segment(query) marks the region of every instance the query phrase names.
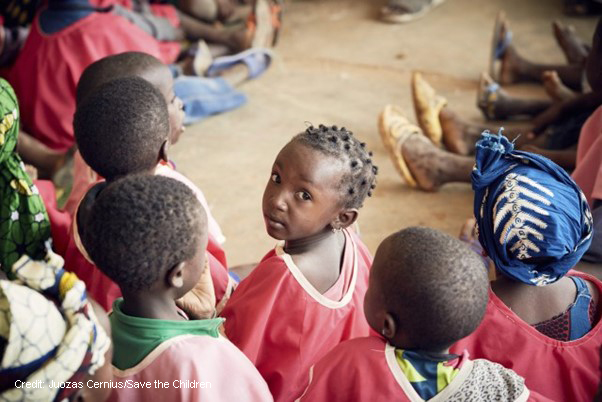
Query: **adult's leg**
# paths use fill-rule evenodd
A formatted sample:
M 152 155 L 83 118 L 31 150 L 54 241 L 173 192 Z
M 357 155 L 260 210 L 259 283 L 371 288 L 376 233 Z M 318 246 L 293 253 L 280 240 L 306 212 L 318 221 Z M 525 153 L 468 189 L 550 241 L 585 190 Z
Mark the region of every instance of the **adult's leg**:
M 419 188 L 425 191 L 436 191 L 444 184 L 452 182 L 470 182 L 471 174 L 474 164 L 474 158 L 467 156 L 459 155 L 446 151 L 434 146 L 426 136 L 422 135 L 413 135 L 408 138 L 402 143 L 397 145 L 395 151 L 401 155 L 415 180 Z
M 523 116 L 535 116 L 542 112 L 551 106 L 552 102 L 547 99 L 524 99 L 511 96 L 487 74 L 483 73 L 480 80 L 477 104 L 487 119 L 493 120 L 502 120 L 510 117 Z
M 469 155 L 474 154 L 476 142 L 479 140 L 482 133 L 487 130 L 493 131 L 494 127 L 490 125 L 477 124 L 469 123 L 463 120 L 447 106 L 440 111 L 439 120 L 441 124 L 443 132 L 443 143 L 448 151 L 460 155 Z M 524 135 L 530 131 L 530 126 L 516 127 L 506 129 L 504 133 L 507 137 L 513 140 L 519 138 L 519 136 Z
M 548 158 L 569 172 L 573 170 L 575 167 L 577 155 L 577 151 L 576 146 L 572 147 L 568 149 L 560 150 L 550 150 L 546 149 L 533 145 L 527 145 L 523 147 L 522 146 L 521 150 L 538 154 Z
M 570 89 L 563 83 L 558 75 L 556 71 L 546 71 L 542 76 L 542 82 L 546 92 L 551 99 L 556 102 L 561 102 L 575 97 L 576 93 Z
M 581 91 L 582 85 L 584 65 L 572 64 L 567 65 L 565 64 L 541 64 L 532 62 L 520 56 L 512 44 L 505 50 L 502 60 L 500 72 L 500 84 L 508 84 L 523 81 L 540 82 L 544 72 L 552 70 L 556 71 L 562 82 L 572 89 Z
M 554 36 L 559 46 L 562 50 L 569 64 L 575 64 L 584 65 L 589 52 L 586 44 L 577 34 L 574 26 L 570 25 L 566 26 L 558 21 L 554 21 L 552 25 Z
M 551 70 L 556 71 L 562 81 L 568 86 L 573 89 L 581 90 L 584 68 L 584 64 L 554 65 L 541 64 L 532 62 L 520 56 L 512 43 L 494 43 L 495 48 L 503 47 L 503 53 L 498 55 L 501 59 L 499 82 L 504 85 L 520 81 L 529 81 L 540 82 L 543 72 Z M 496 21 L 496 37 L 499 37 L 501 41 L 507 41 L 509 29 L 504 16 L 500 15 Z

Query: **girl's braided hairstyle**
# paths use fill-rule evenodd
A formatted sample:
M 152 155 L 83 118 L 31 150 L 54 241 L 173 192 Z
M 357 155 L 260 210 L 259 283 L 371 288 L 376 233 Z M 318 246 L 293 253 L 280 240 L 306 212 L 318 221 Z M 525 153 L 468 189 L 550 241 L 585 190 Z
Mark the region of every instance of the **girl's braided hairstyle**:
M 366 149 L 366 144 L 356 139 L 352 132 L 343 127 L 339 128 L 335 125 L 330 127 L 320 124 L 317 128 L 312 125 L 303 132 L 295 136 L 291 141 L 296 141 L 311 148 L 319 151 L 326 155 L 334 157 L 342 161 L 347 170 L 343 175 L 339 187 L 342 193 L 342 203 L 345 208 L 361 208 L 366 196 L 370 197 L 376 185 L 376 176 L 379 168 L 372 161 L 372 153 Z

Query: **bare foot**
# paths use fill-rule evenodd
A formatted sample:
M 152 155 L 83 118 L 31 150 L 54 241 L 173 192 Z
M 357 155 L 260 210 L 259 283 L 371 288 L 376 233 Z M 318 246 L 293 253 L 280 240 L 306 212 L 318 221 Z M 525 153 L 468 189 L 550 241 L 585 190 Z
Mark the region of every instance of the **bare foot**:
M 466 126 L 450 108 L 444 107 L 439 114 L 439 119 L 442 127 L 443 135 L 443 143 L 450 152 L 461 155 L 468 155 L 470 151 L 469 147 L 467 143 L 465 134 L 466 130 Z
M 556 20 L 552 24 L 554 36 L 558 44 L 563 51 L 567 60 L 571 64 L 583 64 L 587 58 L 588 52 L 584 42 L 579 38 L 573 26 L 571 25 L 566 26 Z
M 500 84 L 505 85 L 517 82 L 520 76 L 521 66 L 523 62 L 522 58 L 518 54 L 514 48 L 514 47 L 511 43 L 505 51 L 502 60 L 500 70 L 500 79 L 499 77 Z
M 491 74 L 498 79 L 500 84 L 509 84 L 515 82 L 518 77 L 518 68 L 520 67 L 522 60 L 514 48 L 513 43 L 507 43 L 502 54 L 496 55 L 501 58 L 499 70 L 499 74 L 495 74 L 492 65 L 491 70 Z M 510 34 L 510 33 L 504 13 L 500 13 L 496 22 L 497 38 L 504 41 Z M 501 45 L 495 42 L 494 46 L 499 46 Z
M 542 82 L 547 94 L 553 100 L 558 102 L 567 100 L 575 97 L 575 93 L 571 89 L 564 85 L 556 71 L 545 71 L 542 75 Z
M 426 137 L 422 135 L 417 134 L 409 137 L 402 143 L 401 152 L 402 156 L 406 163 L 419 188 L 425 191 L 436 191 L 441 185 L 439 178 L 441 168 L 440 155 L 442 151 L 435 147 L 431 141 Z

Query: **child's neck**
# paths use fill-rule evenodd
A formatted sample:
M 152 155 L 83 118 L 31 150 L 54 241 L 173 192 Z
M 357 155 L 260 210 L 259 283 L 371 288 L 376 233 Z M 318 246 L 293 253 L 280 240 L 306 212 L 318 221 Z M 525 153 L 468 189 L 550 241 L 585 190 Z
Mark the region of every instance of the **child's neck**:
M 130 177 L 128 176 L 136 174 L 141 175 L 146 175 L 146 174 L 150 175 L 154 175 L 157 167 L 156 166 L 152 168 L 145 171 L 138 172 L 126 174 L 125 175 L 117 176 L 109 178 L 105 178 L 105 183 L 110 184 L 120 179 L 126 177 Z
M 343 233 L 334 233 L 327 229 L 326 231 L 314 236 L 300 240 L 291 241 L 287 241 L 285 245 L 285 252 L 289 254 L 295 264 L 304 276 L 309 282 L 319 293 L 323 294 L 335 284 L 340 275 L 343 259 L 343 254 L 345 242 L 345 237 Z
M 340 234 L 330 230 L 326 230 L 312 236 L 301 239 L 286 241 L 284 248 L 285 252 L 292 255 L 301 254 L 314 251 L 335 241 L 338 241 L 339 236 L 336 235 Z
M 177 307 L 173 298 L 166 294 L 156 294 L 151 295 L 144 293 L 135 293 L 127 294 L 123 291 L 123 296 L 124 300 L 121 309 L 126 315 L 144 318 L 167 320 L 186 320 L 178 312 Z
M 396 349 L 400 349 L 413 351 L 426 354 L 435 355 L 446 355 L 450 354 L 450 347 L 445 348 L 441 349 L 435 349 L 431 350 L 423 349 L 405 348 L 400 345 L 399 346 L 389 341 L 387 342 Z

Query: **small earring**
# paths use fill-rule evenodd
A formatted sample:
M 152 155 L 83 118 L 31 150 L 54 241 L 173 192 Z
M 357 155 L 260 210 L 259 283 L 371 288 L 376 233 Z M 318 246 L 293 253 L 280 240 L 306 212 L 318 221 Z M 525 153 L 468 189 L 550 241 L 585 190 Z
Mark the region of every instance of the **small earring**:
M 339 226 L 339 228 L 332 227 L 332 229 L 331 229 L 333 233 L 336 233 L 341 231 L 342 230 Z

